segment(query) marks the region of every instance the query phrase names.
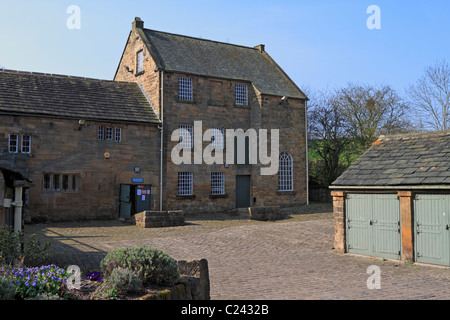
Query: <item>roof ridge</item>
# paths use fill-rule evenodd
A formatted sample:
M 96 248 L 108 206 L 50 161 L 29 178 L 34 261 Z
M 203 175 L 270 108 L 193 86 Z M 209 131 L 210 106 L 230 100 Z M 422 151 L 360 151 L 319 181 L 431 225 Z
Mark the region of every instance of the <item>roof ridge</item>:
M 421 132 L 403 133 L 388 135 L 380 135 L 378 139 L 378 141 L 387 141 L 392 140 L 407 139 L 411 139 L 427 137 L 434 136 L 445 136 L 449 135 L 450 137 L 450 130 L 443 130 L 439 131 L 425 131 Z
M 89 80 L 103 82 L 118 83 L 118 82 L 134 84 L 136 83 L 129 81 L 120 81 L 104 79 L 95 78 L 78 76 L 60 74 L 46 73 L 42 72 L 26 71 L 10 69 L 8 69 L 2 68 L 4 69 L 0 69 L 0 72 L 6 73 L 17 74 L 30 75 L 43 76 L 59 78 L 68 78 L 72 79 Z
M 214 40 L 197 37 L 179 34 L 168 32 L 151 29 L 145 28 L 143 28 L 143 30 L 166 34 L 176 36 L 198 40 L 212 42 L 227 45 L 245 48 L 246 49 L 250 49 L 258 51 L 260 50 L 254 47 L 246 46 L 237 44 Z

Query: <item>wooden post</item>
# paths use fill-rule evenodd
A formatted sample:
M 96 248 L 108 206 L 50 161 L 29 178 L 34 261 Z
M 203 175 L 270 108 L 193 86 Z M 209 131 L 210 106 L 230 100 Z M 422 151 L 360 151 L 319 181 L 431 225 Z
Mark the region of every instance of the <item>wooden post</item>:
M 401 230 L 402 256 L 402 260 L 409 262 L 414 261 L 414 247 L 413 238 L 414 232 L 413 228 L 414 224 L 413 219 L 413 191 L 398 191 L 398 195 L 400 200 L 400 208 Z

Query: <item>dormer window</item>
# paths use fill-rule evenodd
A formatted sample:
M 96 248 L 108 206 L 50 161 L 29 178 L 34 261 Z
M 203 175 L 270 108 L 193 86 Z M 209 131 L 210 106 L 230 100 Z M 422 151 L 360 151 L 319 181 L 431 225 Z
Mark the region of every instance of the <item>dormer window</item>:
M 144 65 L 143 60 L 144 62 L 143 55 L 143 50 L 141 50 L 137 52 L 136 61 L 136 74 L 138 74 L 143 73 L 144 69 Z
M 192 80 L 191 78 L 183 77 L 179 77 L 178 80 L 178 99 L 181 101 L 192 101 L 193 99 Z

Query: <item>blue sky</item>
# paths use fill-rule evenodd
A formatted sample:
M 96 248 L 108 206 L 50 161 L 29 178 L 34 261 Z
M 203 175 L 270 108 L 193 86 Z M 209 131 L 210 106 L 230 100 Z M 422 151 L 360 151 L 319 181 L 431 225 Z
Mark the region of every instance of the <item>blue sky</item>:
M 63 74 L 112 80 L 134 18 L 138 15 L 145 23 L 146 28 L 243 45 L 252 46 L 262 43 L 266 45 L 266 50 L 299 86 L 322 90 L 344 86 L 349 82 L 375 84 L 390 84 L 401 94 L 422 75 L 424 68 L 442 59 L 450 60 L 450 25 L 447 21 L 450 10 L 450 1 L 361 0 L 259 1 L 205 1 L 201 0 L 187 1 L 100 1 L 52 0 L 42 1 L 0 0 L 0 65 L 8 69 Z M 81 29 L 69 30 L 65 24 L 70 15 L 65 11 L 69 5 L 78 5 L 81 11 Z M 369 30 L 365 24 L 370 15 L 366 11 L 369 5 L 376 5 L 380 8 L 381 29 Z

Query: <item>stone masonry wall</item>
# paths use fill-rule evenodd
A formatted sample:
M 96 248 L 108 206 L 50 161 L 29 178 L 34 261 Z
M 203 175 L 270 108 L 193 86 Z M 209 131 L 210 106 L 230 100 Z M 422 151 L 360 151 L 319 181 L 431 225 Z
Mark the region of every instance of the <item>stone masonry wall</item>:
M 159 207 L 159 199 L 158 181 L 159 173 L 159 131 L 155 126 L 143 125 L 109 123 L 86 121 L 87 127 L 79 125 L 78 120 L 70 120 L 51 118 L 25 117 L 1 116 L 0 125 L 3 131 L 0 135 L 0 155 L 12 156 L 7 151 L 9 133 L 26 134 L 31 135 L 31 154 L 16 154 L 27 159 L 28 174 L 34 185 L 29 191 L 31 217 L 35 220 L 43 219 L 58 220 L 67 220 L 105 218 L 118 218 L 119 194 L 120 184 L 132 184 L 131 179 L 136 177 L 145 179 L 143 184 L 152 185 L 152 206 Z M 44 190 L 44 173 L 65 175 L 77 177 L 76 190 L 72 190 L 71 184 L 66 192 L 60 184 L 60 190 Z M 122 131 L 122 141 L 118 143 L 111 141 L 97 141 L 98 125 L 116 127 L 120 127 Z M 140 173 L 133 172 L 135 165 L 140 167 Z M 104 153 L 110 153 L 110 158 L 105 160 Z

